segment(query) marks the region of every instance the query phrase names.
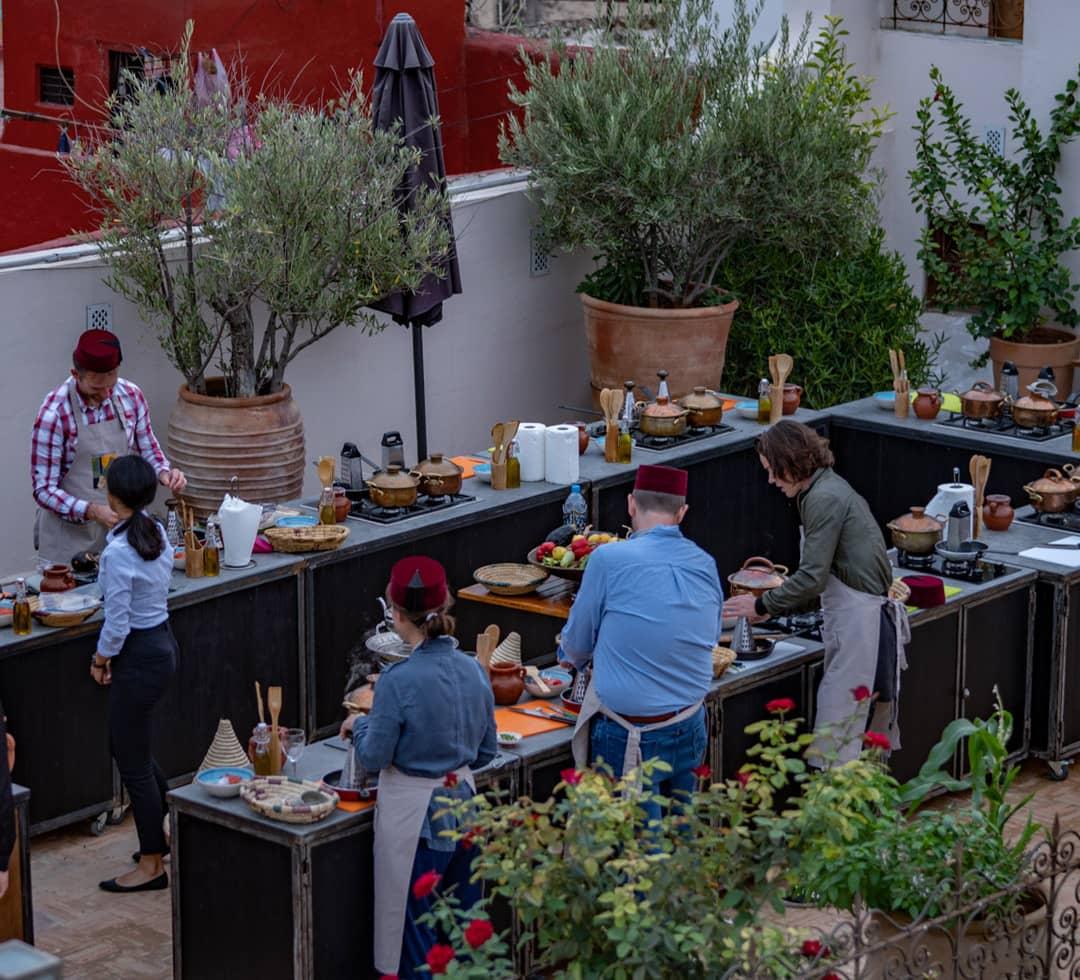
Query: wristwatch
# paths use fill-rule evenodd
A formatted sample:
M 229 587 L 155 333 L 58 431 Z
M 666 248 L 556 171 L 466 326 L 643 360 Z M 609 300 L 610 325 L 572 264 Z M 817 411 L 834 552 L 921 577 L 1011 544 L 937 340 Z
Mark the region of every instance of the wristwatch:
M 91 664 L 92 669 L 105 669 L 108 665 L 108 660 L 105 658 L 103 662 L 99 663 L 97 659 L 97 653 L 92 657 Z

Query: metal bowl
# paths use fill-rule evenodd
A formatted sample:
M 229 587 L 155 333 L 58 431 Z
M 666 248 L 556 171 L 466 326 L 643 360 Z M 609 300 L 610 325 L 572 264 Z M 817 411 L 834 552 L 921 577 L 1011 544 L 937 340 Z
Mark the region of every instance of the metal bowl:
M 322 779 L 323 786 L 336 793 L 343 801 L 352 802 L 364 802 L 373 801 L 377 798 L 378 774 L 370 775 L 361 789 L 349 789 L 343 788 L 338 785 L 343 770 L 339 769 L 328 773 Z

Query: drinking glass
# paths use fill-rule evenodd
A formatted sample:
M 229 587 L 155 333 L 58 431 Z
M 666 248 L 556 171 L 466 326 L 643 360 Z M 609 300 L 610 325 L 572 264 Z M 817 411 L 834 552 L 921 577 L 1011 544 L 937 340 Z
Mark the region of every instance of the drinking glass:
M 297 764 L 306 749 L 306 734 L 303 729 L 291 728 L 286 730 L 282 745 L 287 759 L 292 764 L 293 770 L 292 774 L 295 779 L 297 775 Z

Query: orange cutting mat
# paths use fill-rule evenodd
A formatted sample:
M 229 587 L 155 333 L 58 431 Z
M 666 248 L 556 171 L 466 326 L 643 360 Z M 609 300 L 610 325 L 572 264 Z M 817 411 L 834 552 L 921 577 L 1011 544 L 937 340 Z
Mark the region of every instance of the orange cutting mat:
M 375 805 L 375 801 L 339 801 L 336 808 L 352 813 L 360 812 Z
M 514 731 L 526 737 L 560 729 L 572 729 L 573 726 L 553 720 L 550 721 L 512 711 L 508 708 L 498 708 L 494 712 L 498 731 Z M 520 704 L 515 706 L 533 709 L 549 704 L 547 700 L 539 699 Z
M 732 399 L 728 399 L 723 401 L 723 412 L 726 413 L 732 409 L 734 409 L 738 403 L 737 401 Z
M 479 463 L 484 462 L 484 460 L 468 456 L 454 456 L 449 459 L 463 469 L 462 479 L 473 477 L 475 472 L 475 466 Z

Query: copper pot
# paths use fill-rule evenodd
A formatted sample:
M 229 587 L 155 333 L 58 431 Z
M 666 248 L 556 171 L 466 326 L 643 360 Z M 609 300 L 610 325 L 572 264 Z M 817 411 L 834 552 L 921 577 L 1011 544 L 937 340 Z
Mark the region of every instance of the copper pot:
M 747 559 L 738 571 L 728 576 L 727 579 L 732 588 L 732 594 L 752 594 L 757 598 L 765 592 L 780 585 L 785 581 L 788 570 L 786 566 L 775 564 L 766 558 L 758 556 Z
M 723 400 L 714 392 L 703 386 L 696 386 L 691 393 L 678 400 L 678 404 L 688 411 L 687 423 L 693 427 L 706 427 L 720 424 L 723 414 Z
M 366 482 L 369 489 L 369 497 L 375 505 L 387 508 L 399 508 L 411 506 L 416 500 L 420 478 L 404 471 L 398 464 L 390 464 L 385 471 L 378 471 Z
M 420 492 L 433 497 L 458 494 L 461 490 L 463 469 L 451 460 L 445 459 L 441 453 L 432 453 L 428 459 L 421 461 L 409 474 L 418 478 Z
M 1005 401 L 1004 395 L 993 389 L 989 382 L 979 381 L 974 384 L 971 389 L 959 396 L 962 404 L 962 413 L 964 417 L 974 419 L 985 419 L 996 418 L 1000 413 Z
M 932 517 L 925 514 L 925 507 L 913 506 L 908 514 L 898 518 L 886 525 L 891 533 L 893 544 L 899 549 L 909 554 L 916 555 L 933 554 L 935 545 L 940 541 L 944 527 L 943 523 Z
M 642 411 L 639 420 L 639 427 L 644 434 L 658 437 L 674 437 L 682 434 L 687 427 L 688 410 L 672 404 L 667 396 L 659 396 L 656 401 L 645 406 Z
M 1066 477 L 1056 468 L 1048 468 L 1040 479 L 1022 487 L 1031 499 L 1033 508 L 1039 513 L 1059 513 L 1065 511 L 1074 503 L 1078 489 L 1077 485 L 1073 480 Z
M 1021 428 L 1042 428 L 1047 427 L 1056 421 L 1059 409 L 1052 396 L 1056 394 L 1056 387 L 1048 382 L 1036 382 L 1028 386 L 1029 394 L 1017 399 L 1012 406 L 1011 412 L 1014 423 Z

